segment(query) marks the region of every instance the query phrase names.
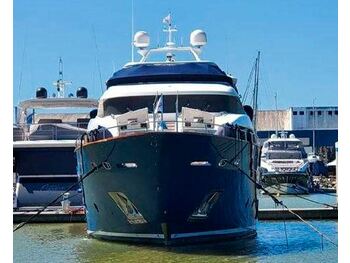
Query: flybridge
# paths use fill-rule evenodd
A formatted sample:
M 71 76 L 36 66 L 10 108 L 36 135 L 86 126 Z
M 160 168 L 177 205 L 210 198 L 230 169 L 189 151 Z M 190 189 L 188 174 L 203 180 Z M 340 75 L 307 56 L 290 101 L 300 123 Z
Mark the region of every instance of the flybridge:
M 120 70 L 114 73 L 112 77 L 107 82 L 107 88 L 118 85 L 152 83 L 209 83 L 222 83 L 231 86 L 235 88 L 236 80 L 224 72 L 214 63 L 206 61 L 202 61 L 199 56 L 203 47 L 207 42 L 206 32 L 198 29 L 192 32 L 190 36 L 190 46 L 186 47 L 181 46 L 177 47 L 173 39 L 173 33 L 178 30 L 171 25 L 171 18 L 169 14 L 162 22 L 168 25 L 163 31 L 168 34 L 167 42 L 164 47 L 153 48 L 149 48 L 150 42 L 150 38 L 147 32 L 143 31 L 137 32 L 134 37 L 134 44 L 142 58 L 139 62 L 131 62 L 127 64 Z M 176 59 L 176 53 L 187 53 L 192 55 L 192 60 L 180 61 Z M 164 54 L 164 60 L 160 61 L 149 61 L 152 54 L 160 55 Z
M 167 34 L 167 41 L 164 47 L 153 48 L 149 49 L 150 42 L 150 38 L 147 32 L 143 31 L 139 31 L 135 34 L 133 43 L 136 48 L 138 48 L 138 52 L 142 57 L 139 63 L 147 62 L 150 55 L 160 53 L 165 53 L 166 62 L 175 62 L 175 52 L 185 52 L 190 53 L 193 57 L 196 62 L 201 61 L 199 56 L 201 52 L 204 45 L 206 45 L 207 41 L 206 33 L 202 30 L 198 29 L 193 31 L 190 36 L 190 42 L 191 46 L 187 47 L 182 47 L 184 46 L 177 47 L 173 38 L 173 33 L 178 31 L 175 26 L 173 28 L 170 13 L 164 20 L 163 18 L 163 23 L 166 24 L 166 28 L 162 30 Z M 128 64 L 134 64 L 133 62 Z

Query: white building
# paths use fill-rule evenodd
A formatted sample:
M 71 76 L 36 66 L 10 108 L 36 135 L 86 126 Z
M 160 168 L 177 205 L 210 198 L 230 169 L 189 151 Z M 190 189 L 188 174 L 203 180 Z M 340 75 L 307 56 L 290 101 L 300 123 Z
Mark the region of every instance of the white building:
M 280 130 L 313 130 L 338 129 L 338 109 L 337 105 L 332 107 L 291 107 L 285 110 L 262 110 L 258 112 L 257 119 L 257 131 L 272 131 L 277 129 Z

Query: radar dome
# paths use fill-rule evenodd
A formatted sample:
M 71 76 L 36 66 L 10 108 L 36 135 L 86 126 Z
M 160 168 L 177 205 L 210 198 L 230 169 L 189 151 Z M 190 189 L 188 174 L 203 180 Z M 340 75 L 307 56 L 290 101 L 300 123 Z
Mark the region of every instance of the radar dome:
M 39 87 L 36 91 L 36 98 L 42 99 L 47 98 L 47 90 L 43 87 Z
M 134 46 L 138 48 L 147 48 L 149 46 L 150 42 L 150 38 L 147 32 L 143 31 L 139 31 L 135 33 L 134 38 Z
M 88 92 L 86 88 L 84 87 L 79 87 L 76 92 L 77 99 L 78 98 L 87 98 L 88 96 Z
M 207 44 L 207 38 L 206 33 L 202 30 L 197 29 L 192 32 L 190 36 L 190 42 L 192 46 L 200 48 L 201 47 Z
M 291 134 L 290 133 L 289 138 L 294 139 L 296 138 L 294 134 Z
M 276 134 L 272 134 L 271 137 L 271 139 L 277 139 L 278 138 Z

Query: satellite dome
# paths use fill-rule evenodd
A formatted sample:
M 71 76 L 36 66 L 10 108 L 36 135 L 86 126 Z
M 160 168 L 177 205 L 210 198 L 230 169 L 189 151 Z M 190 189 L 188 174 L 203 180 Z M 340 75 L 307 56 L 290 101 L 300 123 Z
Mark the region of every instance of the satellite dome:
M 201 47 L 207 44 L 207 39 L 206 34 L 203 30 L 197 29 L 192 32 L 190 36 L 190 42 L 192 46 L 200 48 Z
M 294 134 L 290 134 L 289 138 L 294 139 L 296 138 Z
M 150 38 L 147 32 L 143 31 L 139 31 L 135 33 L 134 38 L 134 46 L 141 49 L 146 48 L 149 46 L 150 42 Z
M 39 87 L 36 91 L 36 98 L 42 99 L 47 98 L 47 90 L 43 87 Z
M 84 87 L 79 87 L 76 92 L 77 99 L 78 98 L 87 98 L 88 96 L 88 92 L 86 88 Z
M 272 134 L 271 137 L 271 139 L 277 139 L 278 138 L 276 134 Z

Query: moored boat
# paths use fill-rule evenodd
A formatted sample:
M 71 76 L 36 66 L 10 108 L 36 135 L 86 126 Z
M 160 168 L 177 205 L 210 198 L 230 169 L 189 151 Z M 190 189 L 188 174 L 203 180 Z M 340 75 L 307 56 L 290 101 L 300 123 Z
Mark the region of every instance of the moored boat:
M 19 211 L 29 211 L 41 209 L 63 193 L 72 185 L 77 184 L 64 197 L 51 204 L 48 209 L 57 209 L 62 207 L 61 203 L 65 198 L 73 210 L 83 209 L 83 203 L 81 187 L 78 183 L 78 178 L 76 166 L 76 159 L 74 151 L 76 139 L 85 132 L 90 118 L 90 112 L 97 108 L 97 100 L 88 98 L 87 88 L 82 87 L 77 90 L 75 98 L 72 93 L 67 97 L 63 94 L 67 82 L 62 79 L 63 74 L 60 70 L 60 76 L 58 81 L 54 83 L 58 91 L 57 95 L 49 96 L 47 90 L 42 87 L 36 90 L 36 98 L 22 101 L 16 108 L 16 123 L 13 128 L 13 156 L 14 198 L 13 209 Z
M 167 245 L 172 244 L 232 238 L 244 238 L 256 235 L 255 225 L 257 216 L 257 200 L 255 184 L 258 150 L 251 120 L 241 103 L 236 86 L 236 80 L 226 74 L 214 63 L 200 60 L 199 55 L 206 42 L 206 34 L 199 29 L 191 33 L 191 47 L 176 47 L 171 35 L 175 30 L 171 25 L 170 16 L 166 19 L 168 39 L 165 47 L 149 49 L 149 35 L 142 31 L 135 34 L 134 42 L 142 57 L 140 61 L 127 64 L 107 81 L 107 89 L 100 99 L 96 118 L 90 120 L 87 133 L 76 149 L 80 176 L 84 176 L 83 187 L 86 210 L 88 234 L 100 239 L 158 243 Z M 152 55 L 165 54 L 165 60 L 152 62 L 148 60 Z M 189 53 L 195 60 L 175 60 L 183 53 Z
M 261 162 L 259 169 L 259 180 L 261 184 L 269 193 L 278 194 L 308 194 L 311 186 L 311 182 L 308 168 L 307 155 L 305 151 L 301 140 L 297 139 L 292 133 L 288 138 L 283 131 L 280 138 L 275 134 L 271 136 L 271 138 L 264 142 L 262 149 Z

